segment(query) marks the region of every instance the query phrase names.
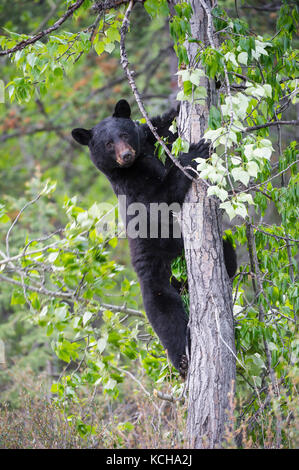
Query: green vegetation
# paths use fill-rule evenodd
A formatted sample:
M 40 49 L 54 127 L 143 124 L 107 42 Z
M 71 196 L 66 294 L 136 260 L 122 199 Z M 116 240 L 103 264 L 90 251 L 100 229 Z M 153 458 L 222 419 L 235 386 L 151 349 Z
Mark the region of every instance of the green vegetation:
M 114 208 L 116 201 L 107 180 L 95 170 L 85 150 L 75 144 L 69 132 L 75 127 L 89 128 L 111 113 L 117 99 L 124 97 L 130 101 L 136 119 L 141 117 L 120 63 L 119 41 L 126 1 L 118 8 L 104 11 L 94 2 L 87 0 L 57 29 L 23 48 L 19 43 L 54 25 L 78 1 L 18 1 L 0 6 L 0 47 L 1 79 L 5 86 L 4 102 L 0 104 L 1 181 L 0 208 L 0 336 L 5 348 L 5 361 L 0 361 L 0 448 L 35 447 L 184 447 L 184 426 L 186 414 L 186 387 L 170 364 L 143 312 L 138 283 L 130 264 L 126 239 L 117 237 L 115 225 L 118 221 L 117 207 L 109 214 L 103 202 Z M 199 82 L 203 74 L 220 82 L 220 107 L 212 106 L 206 137 L 213 141 L 214 152 L 210 159 L 198 162 L 199 175 L 210 182 L 209 195 L 218 197 L 227 216 L 226 235 L 236 244 L 240 267 L 233 283 L 237 360 L 237 376 L 235 404 L 226 438 L 226 446 L 249 448 L 273 447 L 296 448 L 299 443 L 298 406 L 298 338 L 297 325 L 299 305 L 297 270 L 299 231 L 298 220 L 298 108 L 299 77 L 297 32 L 299 15 L 295 2 L 273 2 L 281 7 L 269 12 L 255 10 L 259 2 L 250 2 L 251 9 L 244 8 L 245 2 L 222 2 L 212 11 L 218 46 L 212 39 L 207 47 L 190 36 L 190 5 L 185 1 L 177 5 L 169 29 L 167 1 L 146 0 L 145 4 L 138 3 L 132 12 L 130 31 L 126 38 L 127 52 L 134 67 L 136 83 L 149 114 L 156 115 L 168 108 L 171 89 L 172 40 L 178 58 L 181 86 L 176 99 L 201 103 L 207 94 Z M 186 38 L 197 43 L 200 70 L 189 64 L 184 45 Z M 186 282 L 185 261 L 179 259 L 173 266 L 173 275 Z M 175 155 L 187 145 L 181 138 L 172 148 Z M 109 224 L 110 236 L 103 235 L 103 224 Z M 15 48 L 13 53 L 1 56 L 1 52 Z

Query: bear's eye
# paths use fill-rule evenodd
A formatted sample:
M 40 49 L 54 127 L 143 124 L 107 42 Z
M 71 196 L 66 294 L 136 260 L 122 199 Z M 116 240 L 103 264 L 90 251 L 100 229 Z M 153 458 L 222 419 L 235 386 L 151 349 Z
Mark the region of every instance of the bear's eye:
M 129 137 L 130 136 L 126 133 L 122 133 L 121 136 L 122 138 L 127 140 Z
M 107 143 L 106 141 L 106 147 L 108 150 L 112 150 L 114 146 L 114 145 L 112 141 L 108 141 Z

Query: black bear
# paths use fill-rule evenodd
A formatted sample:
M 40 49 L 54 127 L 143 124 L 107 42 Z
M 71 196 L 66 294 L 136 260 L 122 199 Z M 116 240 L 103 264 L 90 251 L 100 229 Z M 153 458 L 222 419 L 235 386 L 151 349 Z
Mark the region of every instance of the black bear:
M 153 203 L 165 203 L 169 206 L 175 203 L 181 206 L 192 181 L 168 158 L 164 165 L 156 156 L 155 138 L 146 123 L 141 125 L 131 120 L 131 109 L 126 100 L 120 100 L 116 105 L 113 116 L 105 119 L 90 130 L 77 128 L 72 131 L 73 138 L 82 145 L 88 145 L 93 163 L 109 180 L 116 195 L 125 197 L 126 229 L 133 217 L 132 204 L 141 203 L 145 208 L 145 232 L 132 235 L 127 229 L 132 263 L 140 282 L 145 311 L 149 320 L 167 352 L 170 360 L 184 378 L 187 370 L 186 349 L 188 320 L 177 285 L 171 281 L 171 262 L 183 252 L 183 239 L 175 233 L 174 213 L 169 215 L 169 230 L 166 237 L 161 235 L 162 226 L 159 219 L 157 228 L 148 227 L 147 223 L 150 218 L 150 208 Z M 168 130 L 178 111 L 172 110 L 166 114 L 150 119 L 160 137 L 167 137 L 169 145 L 177 138 Z M 178 158 L 183 167 L 195 165 L 194 158 L 198 157 L 207 158 L 209 154 L 208 145 L 201 140 L 198 144 L 192 144 L 188 153 L 183 154 Z M 228 274 L 231 278 L 236 273 L 236 256 L 230 242 L 224 241 L 224 258 Z

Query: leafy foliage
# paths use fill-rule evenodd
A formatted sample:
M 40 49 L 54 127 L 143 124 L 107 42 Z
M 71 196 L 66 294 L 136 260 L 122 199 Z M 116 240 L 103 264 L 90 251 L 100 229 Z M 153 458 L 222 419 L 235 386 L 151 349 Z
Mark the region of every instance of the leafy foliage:
M 103 234 L 99 228 L 105 216 L 100 201 L 114 202 L 110 189 L 103 179 L 97 179 L 86 158 L 69 140 L 69 131 L 79 119 L 88 126 L 110 114 L 115 94 L 128 95 L 128 86 L 119 72 L 118 44 L 125 6 L 103 12 L 90 24 L 90 2 L 86 1 L 76 12 L 76 22 L 65 22 L 66 31 L 61 29 L 2 60 L 6 103 L 0 104 L 2 189 L 0 211 L 1 236 L 0 269 L 1 291 L 1 316 L 0 337 L 4 340 L 9 369 L 0 370 L 2 396 L 16 405 L 18 383 L 13 380 L 27 364 L 37 373 L 50 365 L 56 377 L 51 386 L 51 398 L 83 439 L 99 431 L 77 411 L 88 394 L 122 401 L 125 397 L 125 377 L 131 378 L 148 397 L 171 386 L 171 397 L 179 402 L 184 390 L 143 314 L 135 276 L 127 266 L 128 257 L 125 241 Z M 220 106 L 211 106 L 206 138 L 213 143 L 210 159 L 198 161 L 198 173 L 209 184 L 208 195 L 220 199 L 220 206 L 235 224 L 225 234 L 237 245 L 240 261 L 239 271 L 233 282 L 234 314 L 236 327 L 237 375 L 236 429 L 246 423 L 246 432 L 256 447 L 266 446 L 263 428 L 272 429 L 273 445 L 291 447 L 297 397 L 298 355 L 298 286 L 297 282 L 298 230 L 298 149 L 293 126 L 298 99 L 298 52 L 295 34 L 298 23 L 298 7 L 283 1 L 279 13 L 274 12 L 261 26 L 257 17 L 249 18 L 250 24 L 230 11 L 233 1 L 213 9 L 212 16 L 218 44 L 204 44 L 191 37 L 190 22 L 192 11 L 189 2 L 178 2 L 168 25 L 179 65 L 178 76 L 182 85 L 176 99 L 195 105 L 203 105 L 208 95 L 201 81 L 205 77 L 220 83 Z M 169 69 L 162 59 L 170 49 L 164 23 L 170 11 L 165 0 L 146 0 L 144 7 L 137 4 L 131 23 L 129 50 L 136 64 L 136 80 L 145 97 L 149 89 L 151 111 L 159 113 L 161 99 L 169 94 Z M 28 10 L 4 23 L 4 35 L 0 36 L 2 50 L 8 49 L 31 37 L 31 31 L 38 30 L 42 20 Z M 198 44 L 198 67 L 188 61 L 185 40 Z M 184 284 L 187 278 L 184 259 L 173 263 L 173 275 Z M 171 149 L 175 156 L 188 148 L 188 143 L 179 137 Z M 133 425 L 125 421 L 121 430 L 130 433 Z M 60 14 L 73 2 L 63 2 Z M 188 309 L 188 296 L 185 289 L 182 294 Z M 276 31 L 272 30 L 273 17 L 276 21 Z

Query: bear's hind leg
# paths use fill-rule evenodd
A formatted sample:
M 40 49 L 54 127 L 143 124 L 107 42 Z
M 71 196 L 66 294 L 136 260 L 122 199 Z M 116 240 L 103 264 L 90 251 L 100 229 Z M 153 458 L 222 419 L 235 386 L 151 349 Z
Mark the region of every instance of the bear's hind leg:
M 223 240 L 223 245 L 224 259 L 227 271 L 230 278 L 233 278 L 237 270 L 237 258 L 236 253 L 231 243 L 228 239 L 224 239 L 226 240 Z
M 152 276 L 147 275 L 144 279 L 140 278 L 140 282 L 145 310 L 149 320 L 164 347 L 167 351 L 169 357 L 174 366 L 184 378 L 186 375 L 187 364 L 186 357 L 186 345 L 187 327 L 188 319 L 180 296 L 176 289 L 169 283 L 170 275 L 169 270 L 160 270 L 157 276 L 157 272 L 153 272 Z

